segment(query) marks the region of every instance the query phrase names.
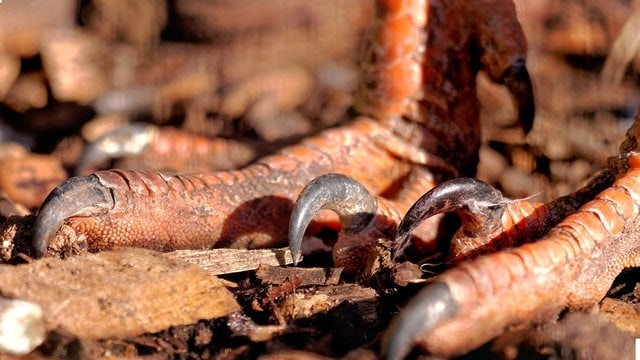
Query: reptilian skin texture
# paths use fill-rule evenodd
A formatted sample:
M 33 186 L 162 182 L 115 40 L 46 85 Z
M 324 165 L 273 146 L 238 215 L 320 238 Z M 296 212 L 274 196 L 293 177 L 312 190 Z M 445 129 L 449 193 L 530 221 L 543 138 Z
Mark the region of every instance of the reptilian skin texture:
M 475 74 L 482 68 L 496 81 L 505 84 L 514 94 L 523 126 L 529 130 L 533 116 L 533 101 L 530 81 L 525 67 L 526 41 L 515 15 L 514 4 L 508 0 L 493 0 L 480 7 L 459 1 L 378 1 L 378 16 L 362 61 L 364 80 L 358 103 L 364 114 L 368 115 L 287 148 L 242 170 L 190 176 L 114 171 L 99 172 L 74 182 L 75 186 L 64 185 L 65 191 L 57 191 L 44 203 L 38 216 L 34 239 L 35 255 L 42 255 L 59 227 L 65 222 L 77 231 L 86 235 L 89 249 L 98 250 L 120 245 L 133 245 L 165 250 L 219 246 L 250 247 L 272 246 L 286 242 L 286 229 L 293 202 L 306 183 L 317 176 L 331 172 L 346 174 L 361 182 L 369 191 L 390 200 L 396 214 L 402 214 L 416 198 L 441 180 L 458 175 L 474 175 L 478 157 L 477 152 L 480 142 L 478 103 L 475 91 Z M 64 204 L 77 201 L 63 198 L 82 187 L 96 187 L 102 194 L 98 204 L 77 204 L 72 210 Z M 435 226 L 426 230 L 425 239 L 434 238 Z M 47 220 L 55 213 L 56 221 Z

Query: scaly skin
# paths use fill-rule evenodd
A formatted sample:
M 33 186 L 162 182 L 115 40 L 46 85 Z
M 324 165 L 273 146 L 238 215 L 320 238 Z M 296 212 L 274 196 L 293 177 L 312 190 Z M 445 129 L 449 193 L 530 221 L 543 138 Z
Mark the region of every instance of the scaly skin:
M 393 180 L 405 175 L 410 169 L 409 163 L 400 161 L 388 151 L 371 140 L 378 137 L 389 138 L 389 130 L 369 119 L 362 119 L 342 128 L 328 131 L 317 137 L 308 139 L 299 145 L 282 150 L 279 154 L 267 157 L 242 170 L 200 175 L 164 175 L 157 173 L 111 170 L 98 172 L 88 177 L 96 179 L 99 186 L 109 190 L 105 200 L 113 199 L 107 210 L 87 216 L 70 217 L 67 223 L 78 232 L 87 235 L 89 250 L 96 251 L 119 246 L 138 246 L 168 251 L 187 248 L 198 249 L 216 246 L 249 247 L 269 246 L 286 239 L 286 226 L 294 200 L 308 180 L 331 171 L 354 175 L 369 188 L 378 193 L 391 186 Z M 68 191 L 52 193 L 41 209 L 41 213 L 56 209 L 48 206 L 56 199 L 77 197 Z
M 210 138 L 183 131 L 170 127 L 163 127 L 159 128 L 152 125 L 140 124 L 126 124 L 102 136 L 88 146 L 78 164 L 75 172 L 79 175 L 87 175 L 98 170 L 106 160 L 124 158 L 117 163 L 116 168 L 135 169 L 180 170 L 184 172 L 192 173 L 206 171 L 236 169 L 247 164 L 256 158 L 256 151 L 255 146 L 221 138 Z
M 438 185 L 416 201 L 405 215 L 398 227 L 395 258 L 402 256 L 405 249 L 409 246 L 413 230 L 424 220 L 441 213 L 454 212 L 462 219 L 462 226 L 452 237 L 447 261 L 447 265 L 451 267 L 463 261 L 535 240 L 546 234 L 550 229 L 613 183 L 615 167 L 600 174 L 584 187 L 573 193 L 554 200 L 546 204 L 533 203 L 525 199 L 507 200 L 496 190 L 489 185 L 478 180 L 466 178 L 457 178 Z
M 406 215 L 400 226 L 399 239 L 402 244 L 411 229 L 426 215 L 450 210 L 462 213 L 464 218 L 470 219 L 468 228 L 495 229 L 488 232 L 474 231 L 479 239 L 473 239 L 473 231 L 463 236 L 481 246 L 478 252 L 466 248 L 464 256 L 477 258 L 461 262 L 440 275 L 414 298 L 392 324 L 383 344 L 383 351 L 388 359 L 402 359 L 416 344 L 428 353 L 450 357 L 464 354 L 474 349 L 510 328 L 543 321 L 551 318 L 565 309 L 584 310 L 598 303 L 610 288 L 615 278 L 624 268 L 640 265 L 640 235 L 637 230 L 640 210 L 640 150 L 638 146 L 640 119 L 638 115 L 621 147 L 621 156 L 612 159 L 607 169 L 586 187 L 573 195 L 554 201 L 553 206 L 537 207 L 547 216 L 580 206 L 573 214 L 567 216 L 543 236 L 529 238 L 524 245 L 487 255 L 477 256 L 487 251 L 482 247 L 498 238 L 501 246 L 514 246 L 507 239 L 522 239 L 524 234 L 538 234 L 549 226 L 548 222 L 541 225 L 534 207 L 529 208 L 521 221 L 514 222 L 512 210 L 524 207 L 485 196 L 477 196 L 467 199 L 425 196 Z M 473 200 L 486 210 L 504 207 L 510 208 L 499 217 L 486 216 L 487 212 L 469 210 L 468 200 Z M 441 204 L 439 210 L 423 211 L 427 203 Z M 581 206 L 586 199 L 591 199 Z
M 522 113 L 533 114 L 533 103 L 525 101 L 527 90 L 515 84 L 515 79 L 520 77 L 519 85 L 528 82 L 528 75 L 514 71 L 516 63 L 523 67 L 526 54 L 526 40 L 517 22 L 514 4 L 510 1 L 498 0 L 484 0 L 471 6 L 463 1 L 427 0 L 379 0 L 378 5 L 378 16 L 371 29 L 372 46 L 365 48 L 362 61 L 363 80 L 357 92 L 356 109 L 377 119 L 393 119 L 400 114 L 420 124 L 432 138 L 429 143 L 421 146 L 429 153 L 441 157 L 466 176 L 474 176 L 478 158 L 478 152 L 481 141 L 478 102 L 468 100 L 476 98 L 476 66 L 484 70 L 491 79 L 499 83 L 514 83 L 510 88 L 515 96 L 522 120 Z M 531 129 L 533 117 L 521 123 L 526 132 Z
M 355 180 L 342 174 L 325 174 L 314 179 L 305 186 L 297 200 L 292 212 L 289 227 L 289 241 L 294 264 L 297 264 L 304 233 L 308 225 L 321 209 L 328 209 L 334 211 L 339 217 L 341 224 L 341 230 L 333 252 L 334 266 L 343 268 L 346 274 L 358 275 L 367 264 L 374 244 L 379 239 L 389 239 L 395 236 L 397 225 L 402 217 L 402 209 L 406 209 L 414 198 L 415 194 L 400 194 L 393 200 L 373 196 L 364 186 Z M 424 236 L 431 237 L 436 236 L 433 232 L 437 224 L 425 228 L 420 232 Z M 427 174 L 414 174 L 414 177 L 421 177 Z
M 294 200 L 305 184 L 317 176 L 332 172 L 348 175 L 359 181 L 374 194 L 381 194 L 399 204 L 394 212 L 403 213 L 418 195 L 433 187 L 434 183 L 455 175 L 475 173 L 480 136 L 478 103 L 475 92 L 475 74 L 483 68 L 493 79 L 506 85 L 513 91 L 525 129 L 530 129 L 533 117 L 533 98 L 531 84 L 525 67 L 526 41 L 516 18 L 514 4 L 509 0 L 493 0 L 482 6 L 466 6 L 464 1 L 431 1 L 428 6 L 424 1 L 397 1 L 379 0 L 378 30 L 403 29 L 383 39 L 374 37 L 369 49 L 383 49 L 381 54 L 363 59 L 366 75 L 364 90 L 375 88 L 374 97 L 395 101 L 410 94 L 410 101 L 401 109 L 384 110 L 384 101 L 366 105 L 368 117 L 329 131 L 263 159 L 243 170 L 194 176 L 168 176 L 157 174 L 114 171 L 100 172 L 62 184 L 43 204 L 37 218 L 34 233 L 35 256 L 43 255 L 59 227 L 65 223 L 87 236 L 89 249 L 95 251 L 116 246 L 141 246 L 164 250 L 221 246 L 272 246 L 287 241 L 286 227 Z M 407 80 L 415 84 L 399 95 L 395 93 Z M 391 54 L 399 54 L 405 61 L 394 63 Z M 414 11 L 427 15 L 424 21 L 411 15 Z M 394 78 L 395 70 L 408 76 L 403 78 Z M 421 35 L 405 38 L 406 31 Z M 368 101 L 362 97 L 359 103 Z

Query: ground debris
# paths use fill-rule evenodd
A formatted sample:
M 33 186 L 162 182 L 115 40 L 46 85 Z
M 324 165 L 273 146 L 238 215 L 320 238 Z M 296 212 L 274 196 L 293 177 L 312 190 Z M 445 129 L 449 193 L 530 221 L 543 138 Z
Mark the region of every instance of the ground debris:
M 558 322 L 550 322 L 538 328 L 508 333 L 500 337 L 494 341 L 494 350 L 501 354 L 504 359 L 540 358 L 559 359 L 621 359 L 628 358 L 633 352 L 633 336 L 629 333 L 622 331 L 600 314 L 594 313 L 570 312 Z
M 22 256 L 28 256 L 30 253 L 30 247 L 32 227 L 35 217 L 34 215 L 11 215 L 0 226 L 0 240 L 1 244 L 0 251 L 0 263 L 14 263 L 23 261 Z
M 288 351 L 283 351 L 271 354 L 260 356 L 258 360 L 327 360 L 332 358 L 308 352 L 295 350 L 290 350 Z M 344 355 L 341 359 L 346 360 L 373 360 L 377 359 L 376 355 L 372 351 L 362 348 L 358 348 Z
M 233 314 L 229 316 L 228 325 L 234 336 L 244 336 L 249 338 L 253 342 L 262 342 L 267 341 L 278 335 L 284 333 L 287 329 L 287 325 L 258 325 L 248 316 L 240 314 Z
M 122 249 L 100 253 L 74 257 L 63 260 L 47 258 L 24 265 L 12 266 L 6 265 L 0 266 L 0 292 L 4 297 L 28 300 L 42 307 L 45 326 L 49 330 L 61 328 L 84 339 L 120 338 L 148 332 L 156 332 L 172 326 L 195 323 L 200 319 L 210 319 L 227 315 L 239 310 L 239 306 L 229 291 L 221 285 L 218 279 L 198 267 L 153 251 L 138 249 Z
M 287 297 L 280 305 L 280 310 L 285 318 L 295 319 L 310 318 L 316 315 L 334 310 L 345 303 L 349 304 L 363 322 L 372 324 L 376 322 L 378 318 L 377 311 L 379 298 L 375 290 L 371 288 L 361 286 L 357 284 L 343 284 L 339 285 L 323 287 L 318 287 L 308 291 L 298 292 L 293 296 Z
M 630 302 L 609 297 L 606 297 L 601 303 L 600 308 L 601 314 L 608 320 L 614 324 L 619 328 L 632 334 L 636 338 L 640 337 L 640 307 L 637 303 L 635 304 Z
M 11 216 L 24 216 L 30 214 L 30 211 L 23 205 L 14 201 L 4 192 L 0 192 L 0 217 L 4 218 L 8 218 Z
M 40 307 L 35 304 L 25 301 L 0 298 L 0 352 L 20 355 L 28 353 L 38 346 L 44 341 L 45 335 L 45 330 L 42 319 L 42 311 Z
M 220 248 L 219 249 L 199 250 L 179 250 L 168 253 L 168 255 L 189 263 L 197 265 L 212 274 L 217 275 L 234 273 L 253 270 L 257 269 L 260 265 L 280 266 L 292 264 L 293 260 L 289 249 L 242 249 Z
M 296 278 L 299 279 L 297 286 L 324 285 L 335 285 L 339 282 L 342 272 L 342 268 L 293 268 L 277 267 L 264 264 L 260 264 L 256 271 L 256 277 L 265 284 L 282 284 L 289 280 Z

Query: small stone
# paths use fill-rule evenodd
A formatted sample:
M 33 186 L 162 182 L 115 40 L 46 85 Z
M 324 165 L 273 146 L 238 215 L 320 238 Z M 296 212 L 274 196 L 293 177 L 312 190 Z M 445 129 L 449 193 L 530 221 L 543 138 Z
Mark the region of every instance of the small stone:
M 25 301 L 0 298 L 0 352 L 16 355 L 21 355 L 29 353 L 43 342 L 45 338 L 45 330 L 42 309 L 37 305 L 33 303 Z

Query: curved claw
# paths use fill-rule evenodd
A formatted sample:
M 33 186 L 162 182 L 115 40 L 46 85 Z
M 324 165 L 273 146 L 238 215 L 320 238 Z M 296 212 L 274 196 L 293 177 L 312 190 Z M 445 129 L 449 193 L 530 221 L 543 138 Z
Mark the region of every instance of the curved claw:
M 526 134 L 532 129 L 535 115 L 535 105 L 533 87 L 524 59 L 519 59 L 512 64 L 502 75 L 500 82 L 508 88 L 515 99 L 518 110 L 519 122 Z
M 122 157 L 132 155 L 137 155 L 143 152 L 152 142 L 157 135 L 158 130 L 155 126 L 137 123 L 124 125 L 104 135 L 89 145 L 83 154 L 77 166 L 76 172 L 81 175 L 87 168 L 92 169 L 91 165 L 98 164 L 107 159 Z
M 114 206 L 114 200 L 110 189 L 101 184 L 98 177 L 94 175 L 83 177 L 74 177 L 66 180 L 53 190 L 45 200 L 40 208 L 35 223 L 32 245 L 35 257 L 43 257 L 51 240 L 67 218 L 75 216 L 85 216 L 100 215 L 105 213 Z
M 289 244 L 294 262 L 297 266 L 303 236 L 307 227 L 317 212 L 322 209 L 329 209 L 335 211 L 339 216 L 343 231 L 350 233 L 357 233 L 370 223 L 377 209 L 377 199 L 357 181 L 344 175 L 338 174 L 326 174 L 318 177 L 309 182 L 300 194 L 292 211 L 289 229 Z
M 407 356 L 418 339 L 417 338 L 428 331 L 433 329 L 442 322 L 455 316 L 458 312 L 458 306 L 456 301 L 452 295 L 448 285 L 443 282 L 436 282 L 429 285 L 418 293 L 392 322 L 385 334 L 382 341 L 382 357 L 391 360 L 399 360 L 403 359 Z
M 470 178 L 457 178 L 442 183 L 430 190 L 417 200 L 405 215 L 399 225 L 396 240 L 396 247 L 394 258 L 398 258 L 409 244 L 411 232 L 424 220 L 437 214 L 448 212 L 455 212 L 461 218 L 463 227 L 468 233 L 481 234 L 494 231 L 500 224 L 500 219 L 505 209 L 505 203 L 500 193 L 485 182 Z

